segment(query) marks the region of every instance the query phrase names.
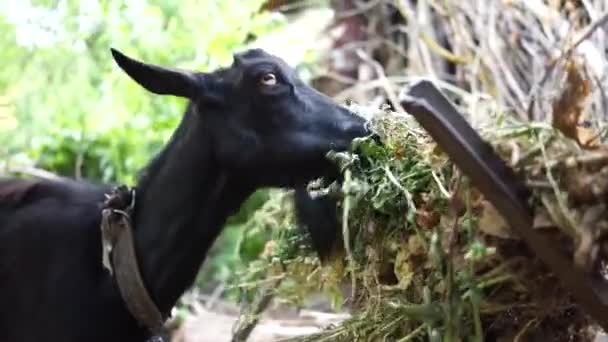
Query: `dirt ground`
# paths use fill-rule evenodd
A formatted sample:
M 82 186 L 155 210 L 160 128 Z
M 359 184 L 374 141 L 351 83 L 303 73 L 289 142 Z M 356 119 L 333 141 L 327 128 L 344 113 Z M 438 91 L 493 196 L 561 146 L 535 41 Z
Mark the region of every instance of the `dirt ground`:
M 186 321 L 173 338 L 172 342 L 230 342 L 232 334 L 232 328 L 238 317 L 230 315 L 208 311 L 203 311 L 196 316 Z M 284 338 L 311 334 L 320 331 L 325 324 L 318 321 L 326 319 L 325 323 L 329 324 L 328 317 L 318 317 L 308 316 L 308 318 L 279 320 L 275 319 L 271 319 L 260 322 L 253 331 L 248 341 L 251 342 L 268 342 L 277 341 Z M 333 321 L 339 321 L 343 318 L 335 314 L 330 320 Z
M 312 298 L 305 309 L 297 310 L 292 307 L 271 304 L 269 308 L 263 313 L 262 318 L 249 337 L 248 342 L 271 342 L 286 338 L 316 333 L 330 325 L 337 325 L 351 316 L 347 313 L 331 313 L 325 298 Z M 195 309 L 196 313 L 186 319 L 180 327 L 174 334 L 172 342 L 230 342 L 233 328 L 239 316 L 239 308 L 234 304 L 222 301 L 217 301 L 210 307 L 206 307 L 202 304 Z

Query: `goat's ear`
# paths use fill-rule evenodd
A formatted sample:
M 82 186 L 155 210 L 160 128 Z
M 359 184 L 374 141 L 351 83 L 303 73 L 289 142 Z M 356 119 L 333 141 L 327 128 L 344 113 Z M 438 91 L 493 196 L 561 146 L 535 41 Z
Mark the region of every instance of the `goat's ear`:
M 294 197 L 296 213 L 298 224 L 308 230 L 313 247 L 317 253 L 322 263 L 328 262 L 336 256 L 339 249 L 338 241 L 341 236 L 338 225 L 337 214 L 337 205 L 336 200 L 328 196 L 318 197 L 313 199 L 304 187 L 296 188 Z
M 123 70 L 134 80 L 143 87 L 153 93 L 163 95 L 171 95 L 189 98 L 191 99 L 196 97 L 200 90 L 200 82 L 195 73 L 178 69 L 174 69 L 146 63 L 133 59 L 127 56 L 115 49 L 111 48 L 111 52 L 114 59 L 120 67 Z

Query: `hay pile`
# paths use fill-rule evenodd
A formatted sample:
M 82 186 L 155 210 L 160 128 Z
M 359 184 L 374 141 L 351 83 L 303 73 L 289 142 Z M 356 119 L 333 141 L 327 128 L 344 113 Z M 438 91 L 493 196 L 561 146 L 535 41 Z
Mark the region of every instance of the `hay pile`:
M 295 304 L 301 303 L 306 295 L 320 289 L 331 295 L 337 308 L 344 302 L 339 287 L 347 282 L 354 295 L 349 299 L 354 316 L 344 324 L 317 335 L 298 339 L 302 341 L 408 341 L 506 340 L 539 338 L 553 341 L 590 340 L 596 330 L 580 308 L 510 229 L 493 207 L 474 189 L 411 116 L 386 110 L 352 107 L 355 111 L 370 118 L 370 127 L 381 139 L 381 143 L 368 138 L 355 141 L 352 152 L 330 155 L 343 169 L 346 182 L 323 188 L 310 187 L 310 192 L 339 195 L 344 241 L 342 255 L 330 265 L 320 265 L 305 233 L 295 224 L 290 191 L 276 191 L 269 202 L 250 220 L 246 234 L 272 230 L 274 235 L 262 256 L 239 276 L 239 287 L 250 301 L 260 288 L 268 285 L 277 298 Z M 580 113 L 578 104 L 589 92 L 583 90 L 586 83 L 573 63 L 558 101 L 554 125 L 519 121 L 494 106 L 485 106 L 485 125 L 475 126 L 506 161 L 525 177 L 534 194 L 535 228 L 561 238 L 564 246 L 581 266 L 590 269 L 598 264 L 605 252 L 601 243 L 608 225 L 608 150 L 601 144 L 605 135 L 567 120 Z
M 332 54 L 361 58 L 351 79 L 332 77 L 333 82 L 341 83 L 333 93 L 339 101 L 350 98 L 361 104 L 391 101 L 397 112 L 371 106 L 353 106 L 354 111 L 368 118 L 381 143 L 369 138 L 354 142 L 353 152 L 330 155 L 342 168 L 346 182 L 323 188 L 311 183 L 310 192 L 338 195 L 343 237 L 343 252 L 330 265 L 321 265 L 312 250 L 306 233 L 296 226 L 290 191 L 275 191 L 268 203 L 250 219 L 243 237 L 271 231 L 273 237 L 259 259 L 235 276 L 244 302 L 267 303 L 269 297 L 300 305 L 308 294 L 321 289 L 330 296 L 337 310 L 346 303 L 353 314 L 353 318 L 320 334 L 294 339 L 298 341 L 591 341 L 598 329 L 494 209 L 469 183 L 412 117 L 402 112 L 394 100 L 399 89 L 413 80 L 410 75 L 430 76 L 451 97 L 468 120 L 514 169 L 523 175 L 533 193 L 534 227 L 548 236 L 559 238 L 560 245 L 583 269 L 605 272 L 605 239 L 608 228 L 608 149 L 605 145 L 608 98 L 604 91 L 608 66 L 605 41 L 608 8 L 604 1 L 443 1 L 411 1 L 373 1 L 339 20 L 367 22 L 365 39 L 354 44 L 346 44 Z M 382 20 L 381 13 L 398 13 L 401 19 Z M 347 284 L 352 294 L 344 299 L 341 289 Z

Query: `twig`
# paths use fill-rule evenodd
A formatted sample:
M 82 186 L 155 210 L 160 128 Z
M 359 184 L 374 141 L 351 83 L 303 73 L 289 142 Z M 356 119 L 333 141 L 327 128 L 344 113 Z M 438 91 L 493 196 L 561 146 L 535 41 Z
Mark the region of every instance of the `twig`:
M 585 32 L 573 43 L 574 44 L 557 58 L 560 59 L 565 57 L 563 56 L 568 56 L 572 54 L 575 49 L 582 43 L 586 40 L 591 37 L 592 34 L 604 24 L 608 21 L 608 11 L 607 13 L 602 14 L 599 18 L 589 25 Z
M 422 324 L 419 326 L 410 333 L 397 341 L 398 342 L 406 342 L 412 340 L 418 336 L 419 334 L 423 332 L 426 327 L 426 324 Z
M 356 290 L 356 285 L 355 264 L 353 255 L 352 250 L 350 244 L 350 232 L 348 224 L 348 220 L 349 214 L 351 207 L 352 195 L 346 191 L 343 201 L 342 220 L 342 227 L 343 241 L 349 264 L 350 268 L 351 278 L 351 295 L 354 301 Z M 351 172 L 347 169 L 344 175 L 344 185 L 348 186 L 351 180 Z
M 317 0 L 301 0 L 294 3 L 290 3 L 283 5 L 278 6 L 274 11 L 279 12 L 287 12 L 297 10 L 301 10 L 309 8 L 313 8 L 323 4 L 323 1 Z
M 76 158 L 74 169 L 74 178 L 78 180 L 82 179 L 82 170 L 84 162 L 84 153 L 85 152 L 81 151 L 77 153 Z
M 565 51 L 561 53 L 558 57 L 551 61 L 545 70 L 543 75 L 537 85 L 532 88 L 533 92 L 527 110 L 529 120 L 532 119 L 534 105 L 537 97 L 540 90 L 547 81 L 550 75 L 560 61 L 568 57 L 573 53 L 575 49 L 593 34 L 599 28 L 608 21 L 608 12 L 606 12 L 598 18 L 598 19 L 588 26 L 587 30 L 576 40 L 572 46 Z
M 362 50 L 358 48 L 357 53 L 360 58 L 370 64 L 374 69 L 389 99 L 397 112 L 405 112 L 398 99 L 395 91 L 386 76 L 383 67 L 377 61 L 373 59 L 366 53 Z
M 408 223 L 413 220 L 414 217 L 417 210 L 411 194 L 406 188 L 402 186 L 390 170 L 386 164 L 384 170 L 387 177 L 398 189 L 404 193 L 408 206 L 409 211 L 407 215 L 407 219 Z
M 513 341 L 516 342 L 520 342 L 523 338 L 528 330 L 533 324 L 537 324 L 538 323 L 538 319 L 537 318 L 533 318 L 525 324 L 523 328 L 518 332 Z
M 446 341 L 456 341 L 456 334 L 454 314 L 455 307 L 454 306 L 454 266 L 453 260 L 454 250 L 456 246 L 458 235 L 458 224 L 459 216 L 458 210 L 459 193 L 462 177 L 456 170 L 456 183 L 450 199 L 450 209 L 453 211 L 454 219 L 451 231 L 449 232 L 448 243 L 447 264 L 448 264 L 446 284 L 446 316 Z
M 227 285 L 223 282 L 221 282 L 213 291 L 208 299 L 205 304 L 205 308 L 209 310 L 210 309 L 211 309 L 220 297 L 224 291 Z
M 558 206 L 565 221 L 564 223 L 568 227 L 562 227 L 568 229 L 568 233 L 572 235 L 576 230 L 576 224 L 574 220 L 569 212 L 568 206 L 565 199 L 563 194 L 559 191 L 559 186 L 554 178 L 552 174 L 552 169 L 548 167 L 549 162 L 546 150 L 544 145 L 541 145 L 541 149 L 544 163 L 546 169 L 545 173 L 548 181 L 551 185 L 553 189 L 554 195 L 557 201 Z M 552 208 L 547 207 L 545 203 L 545 205 L 550 213 Z M 543 196 L 543 200 L 546 198 Z
M 274 297 L 275 290 L 279 287 L 284 278 L 279 278 L 272 284 L 264 289 L 251 306 L 251 312 L 248 312 L 241 315 L 233 328 L 233 333 L 232 342 L 245 342 L 259 322 L 261 313 L 268 307 Z M 240 319 L 244 317 L 244 321 Z
M 458 64 L 466 64 L 470 62 L 470 58 L 466 56 L 460 56 L 444 48 L 438 44 L 435 40 L 425 33 L 421 33 L 421 39 L 427 46 L 431 51 L 443 58 L 453 63 Z
M 447 199 L 451 198 L 451 195 L 441 182 L 441 181 L 434 170 L 432 170 L 431 173 L 432 176 L 437 185 L 440 192 L 443 196 Z
M 384 0 L 372 0 L 374 1 L 367 2 L 360 5 L 356 5 L 359 7 L 353 9 L 340 12 L 336 17 L 337 20 L 343 19 L 354 16 L 362 14 L 372 9 L 381 3 Z

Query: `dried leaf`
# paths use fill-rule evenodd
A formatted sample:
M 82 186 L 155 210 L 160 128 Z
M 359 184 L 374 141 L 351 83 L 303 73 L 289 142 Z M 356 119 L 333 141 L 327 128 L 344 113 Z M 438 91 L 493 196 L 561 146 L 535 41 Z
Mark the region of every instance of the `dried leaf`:
M 599 146 L 599 138 L 593 130 L 582 123 L 582 117 L 584 102 L 591 93 L 591 84 L 590 79 L 585 79 L 577 64 L 571 60 L 566 65 L 567 78 L 565 87 L 558 99 L 553 104 L 553 126 L 558 129 L 566 136 L 578 142 L 580 146 L 591 149 Z
M 413 255 L 422 255 L 426 253 L 426 241 L 419 235 L 410 235 L 408 241 L 408 252 Z
M 414 277 L 414 273 L 413 268 L 411 264 L 410 257 L 411 252 L 410 252 L 408 247 L 403 246 L 397 254 L 395 258 L 394 269 L 394 273 L 398 280 L 400 288 L 407 289 L 411 283 Z
M 511 230 L 507 223 L 497 210 L 490 202 L 486 200 L 481 200 L 481 215 L 479 221 L 479 229 L 486 234 L 497 237 L 507 239 L 519 239 Z
M 440 219 L 440 214 L 433 210 L 433 208 L 427 208 L 426 207 L 417 209 L 416 214 L 416 223 L 418 227 L 425 229 L 431 229 L 439 223 Z
M 577 129 L 577 138 L 580 145 L 588 149 L 595 149 L 601 147 L 600 139 L 600 135 L 592 128 L 591 128 L 589 124 L 585 122 L 578 124 Z

